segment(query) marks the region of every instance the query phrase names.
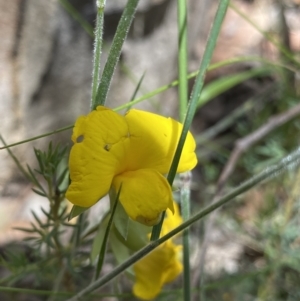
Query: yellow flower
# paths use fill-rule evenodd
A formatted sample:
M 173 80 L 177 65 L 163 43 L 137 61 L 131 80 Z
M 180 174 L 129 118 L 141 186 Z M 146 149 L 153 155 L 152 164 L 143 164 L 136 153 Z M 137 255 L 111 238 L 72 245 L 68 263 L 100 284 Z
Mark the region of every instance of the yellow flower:
M 143 300 L 151 300 L 157 296 L 161 290 L 164 284 L 168 283 L 176 279 L 183 269 L 180 259 L 182 246 L 174 244 L 171 239 L 168 240 L 146 256 L 141 259 L 134 265 L 134 269 L 136 280 L 133 289 L 134 295 Z M 174 203 L 175 211 L 174 216 L 169 212 L 164 221 L 161 235 L 164 235 L 182 223 L 182 220 L 179 211 L 178 206 Z
M 171 118 L 167 118 L 147 112 L 138 110 L 130 110 L 124 117 L 109 109 L 99 105 L 97 109 L 84 116 L 78 117 L 73 130 L 72 140 L 74 144 L 70 153 L 69 163 L 71 183 L 66 193 L 66 198 L 75 205 L 83 207 L 90 207 L 109 192 L 110 188 L 118 191 L 122 183 L 122 188 L 120 196 L 120 201 L 126 212 L 133 220 L 152 226 L 158 222 L 161 212 L 169 208 L 173 211 L 172 191 L 164 175 L 169 171 L 178 140 L 183 126 Z M 183 172 L 194 168 L 197 162 L 195 152 L 195 142 L 192 135 L 188 133 L 179 164 L 177 172 Z
M 177 246 L 170 241 L 168 241 L 157 248 L 152 252 L 139 261 L 134 266 L 134 270 L 136 277 L 136 282 L 133 288 L 133 292 L 135 296 L 143 300 L 151 300 L 157 296 L 160 292 L 164 284 L 171 282 L 177 278 L 182 271 L 183 267 L 179 259 L 179 255 L 182 247 L 181 246 Z

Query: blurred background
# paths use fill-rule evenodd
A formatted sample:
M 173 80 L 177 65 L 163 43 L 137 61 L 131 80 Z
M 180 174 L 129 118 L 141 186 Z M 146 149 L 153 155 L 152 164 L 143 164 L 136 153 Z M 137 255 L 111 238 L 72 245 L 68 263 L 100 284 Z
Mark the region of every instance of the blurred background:
M 213 57 L 212 64 L 233 60 L 241 61 L 208 71 L 206 79 L 206 104 L 198 109 L 192 130 L 196 138 L 199 165 L 193 173 L 192 190 L 192 209 L 198 210 L 211 202 L 215 193 L 225 186 L 225 191 L 277 161 L 296 148 L 299 143 L 300 18 L 300 0 L 232 0 Z M 1 145 L 13 143 L 73 124 L 76 118 L 90 111 L 90 100 L 93 46 L 93 31 L 96 15 L 95 0 L 0 0 L 0 133 L 3 139 Z M 207 222 L 194 224 L 192 234 L 197 243 L 192 248 L 193 286 L 197 287 L 205 273 L 206 283 L 216 283 L 207 292 L 208 300 L 300 300 L 300 284 L 299 171 L 291 171 L 266 183 L 240 197 L 240 202 L 228 205 Z M 176 0 L 140 0 L 136 16 L 123 49 L 120 62 L 116 70 L 106 106 L 114 108 L 129 101 L 140 79 L 144 75 L 137 97 L 177 80 L 177 49 L 178 41 Z M 12 228 L 28 225 L 32 219 L 31 210 L 38 212 L 41 206 L 47 206 L 47 201 L 32 192 L 31 185 L 25 180 L 7 151 L 0 149 L 0 249 L 9 243 L 24 238 L 25 233 Z M 218 0 L 188 0 L 189 72 L 197 71 L 217 6 Z M 45 149 L 50 141 L 70 146 L 71 129 L 45 138 L 11 148 L 15 156 L 25 165 L 36 166 L 33 147 Z M 178 118 L 178 95 L 176 86 L 140 103 L 135 107 Z M 107 0 L 105 11 L 103 65 L 126 1 L 122 0 Z M 224 167 L 229 165 L 234 171 L 224 174 Z M 235 149 L 239 160 L 231 161 Z M 188 84 L 192 89 L 193 77 Z

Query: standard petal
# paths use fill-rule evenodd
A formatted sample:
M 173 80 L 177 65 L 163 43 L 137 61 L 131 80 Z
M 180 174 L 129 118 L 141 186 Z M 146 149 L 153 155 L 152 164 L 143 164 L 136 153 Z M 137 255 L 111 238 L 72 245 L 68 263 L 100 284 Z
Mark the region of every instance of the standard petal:
M 141 299 L 146 300 L 151 300 L 157 296 L 162 289 L 163 285 L 174 280 L 182 271 L 182 265 L 179 259 L 179 254 L 182 247 L 174 245 L 171 241 L 167 241 L 167 242 L 160 246 L 137 262 L 134 266 L 134 270 L 136 277 L 135 283 L 133 287 L 133 291 L 134 295 Z
M 102 107 L 98 107 L 96 111 L 93 111 L 86 116 L 78 118 L 73 131 L 72 139 L 74 143 L 70 153 L 69 163 L 71 183 L 66 194 L 66 198 L 71 202 L 76 205 L 84 207 L 89 207 L 95 203 L 109 191 L 114 175 L 120 172 L 123 167 L 124 158 L 129 147 L 129 140 L 128 127 L 123 117 L 109 109 Z
M 117 192 L 122 184 L 122 188 L 120 194 L 120 201 L 129 217 L 132 219 L 148 226 L 153 226 L 159 222 L 160 214 L 168 208 L 173 211 L 173 207 L 172 192 L 170 186 L 167 181 L 158 171 L 151 169 L 143 169 L 139 170 L 125 172 L 115 177 L 113 181 L 113 187 Z
M 153 168 L 162 173 L 166 173 L 169 171 L 181 132 L 182 126 L 180 123 L 172 119 L 148 112 L 137 110 L 130 110 L 125 116 L 129 129 L 131 140 L 131 151 L 127 159 L 128 169 L 134 170 L 140 168 Z M 189 170 L 195 167 L 197 161 L 195 153 L 195 142 L 193 137 L 189 131 L 184 147 L 177 172 L 181 172 Z

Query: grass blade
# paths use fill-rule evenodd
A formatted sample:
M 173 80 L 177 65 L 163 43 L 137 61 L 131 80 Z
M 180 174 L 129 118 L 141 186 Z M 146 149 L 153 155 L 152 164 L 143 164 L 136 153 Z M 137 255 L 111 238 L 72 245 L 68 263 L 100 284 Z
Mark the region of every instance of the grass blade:
M 96 101 L 97 90 L 99 85 L 100 69 L 101 54 L 103 37 L 103 33 L 104 15 L 105 0 L 100 0 L 102 1 L 97 2 L 97 13 L 96 30 L 95 34 L 94 57 L 93 67 L 92 84 L 92 91 L 91 110 L 95 109 L 96 105 L 95 103 Z
M 187 108 L 188 92 L 188 80 L 187 76 L 188 68 L 188 59 L 187 28 L 187 5 L 186 0 L 177 0 L 178 14 L 178 18 L 177 16 L 178 22 L 179 39 L 178 43 L 179 45 L 178 62 L 178 78 L 179 86 L 178 84 L 179 92 L 179 120 L 183 123 Z
M 137 85 L 131 98 L 129 102 L 129 103 L 133 101 L 135 98 L 140 88 L 144 78 L 145 74 L 145 72 L 144 72 L 141 77 Z M 131 108 L 131 106 L 128 106 L 126 111 L 130 110 Z
M 178 81 L 179 103 L 179 118 L 180 122 L 183 122 L 187 111 L 188 89 L 188 52 L 187 29 L 187 0 L 177 0 L 177 8 L 178 12 L 177 19 L 179 35 L 178 68 Z M 182 241 L 183 245 L 183 295 L 184 301 L 190 301 L 191 299 L 190 263 L 189 240 L 189 229 L 185 229 L 183 233 Z M 180 198 L 181 204 L 183 221 L 189 220 L 190 214 L 190 187 L 183 184 L 181 188 Z M 183 183 L 186 176 L 191 173 L 184 173 L 182 176 L 182 181 Z
M 112 44 L 108 57 L 107 61 L 104 68 L 100 83 L 97 90 L 97 94 L 92 109 L 95 109 L 99 105 L 104 105 L 107 97 L 108 92 L 111 82 L 114 71 L 120 56 L 122 47 L 125 40 L 131 24 L 136 10 L 137 5 L 140 0 L 128 0 L 127 4 L 124 10 L 118 25 Z
M 207 43 L 200 66 L 198 76 L 197 76 L 190 100 L 187 108 L 187 112 L 185 118 L 181 135 L 178 143 L 170 170 L 167 179 L 171 187 L 175 177 L 181 154 L 187 134 L 191 125 L 194 116 L 197 108 L 198 103 L 204 83 L 205 75 L 209 66 L 216 43 L 221 27 L 224 18 L 229 4 L 229 0 L 224 0 L 220 2 L 217 10 L 214 22 L 209 35 Z M 162 226 L 164 214 L 161 221 L 158 225 L 154 226 L 151 236 L 151 240 L 155 240 L 159 238 Z
M 93 28 L 80 14 L 68 0 L 59 0 L 59 2 L 64 9 L 68 12 L 71 17 L 78 22 L 83 29 L 87 32 L 89 36 L 94 37 Z

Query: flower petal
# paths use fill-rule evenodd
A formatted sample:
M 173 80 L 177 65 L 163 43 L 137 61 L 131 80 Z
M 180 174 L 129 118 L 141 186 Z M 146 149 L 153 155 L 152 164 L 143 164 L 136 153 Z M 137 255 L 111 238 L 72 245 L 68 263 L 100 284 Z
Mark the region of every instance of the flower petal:
M 182 247 L 174 245 L 171 241 L 167 241 L 167 242 L 160 246 L 137 262 L 134 266 L 134 271 L 136 276 L 136 280 L 133 289 L 133 293 L 139 298 L 145 300 L 150 300 L 156 297 L 162 289 L 163 285 L 174 280 L 182 271 L 182 265 L 179 259 L 179 254 Z
M 151 168 L 156 169 L 161 173 L 165 174 L 169 171 L 177 145 L 182 129 L 182 124 L 172 119 L 148 112 L 136 110 L 132 109 L 125 116 L 131 137 L 131 148 L 132 150 L 127 159 L 128 165 L 128 169 L 134 170 L 142 168 Z M 197 163 L 195 152 L 194 153 L 196 144 L 193 137 L 189 131 L 182 153 L 177 172 L 181 172 L 193 169 Z
M 132 219 L 148 226 L 152 226 L 158 223 L 160 218 L 160 214 L 168 208 L 173 211 L 173 207 L 172 192 L 169 184 L 165 178 L 157 171 L 152 169 L 142 169 L 140 170 L 124 172 L 115 177 L 113 181 L 113 187 L 117 192 L 122 184 L 122 189 L 120 195 L 120 201 L 126 212 Z
M 86 116 L 79 117 L 76 122 L 73 132 L 72 139 L 74 143 L 70 153 L 69 163 L 71 183 L 66 193 L 66 197 L 69 201 L 78 206 L 87 207 L 91 206 L 95 203 L 109 191 L 114 175 L 120 172 L 123 167 L 123 163 L 129 148 L 129 137 L 127 124 L 123 117 L 109 109 L 102 107 L 98 107 L 96 111 L 93 111 Z
M 166 216 L 163 223 L 161 232 L 160 236 L 164 236 L 165 235 L 177 227 L 181 224 L 182 224 L 183 220 L 180 214 L 180 212 L 178 204 L 175 202 L 173 202 L 174 211 L 173 213 L 168 210 L 166 212 Z

